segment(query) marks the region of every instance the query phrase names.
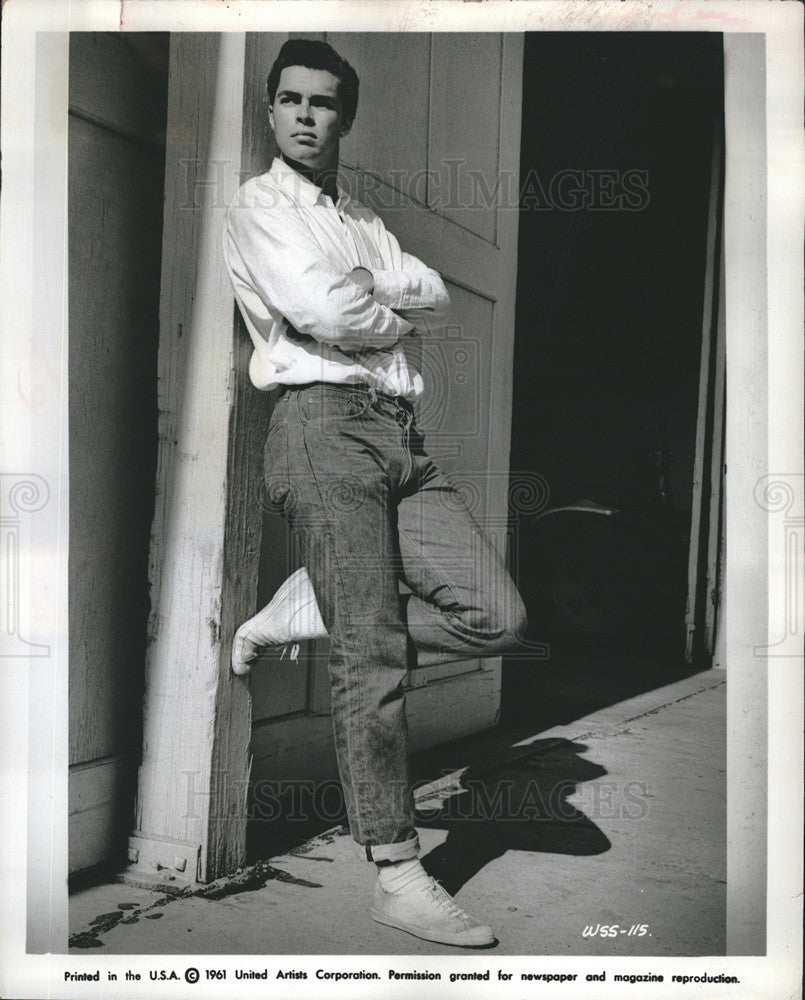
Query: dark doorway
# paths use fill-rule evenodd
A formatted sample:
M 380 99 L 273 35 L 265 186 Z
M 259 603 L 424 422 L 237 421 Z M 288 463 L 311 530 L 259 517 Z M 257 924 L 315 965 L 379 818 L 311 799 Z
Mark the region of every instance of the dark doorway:
M 538 33 L 525 35 L 519 258 L 511 470 L 538 472 L 547 480 L 551 508 L 588 500 L 616 514 L 573 512 L 525 519 L 518 525 L 517 576 L 529 609 L 530 639 L 551 644 L 551 667 L 582 663 L 606 681 L 584 711 L 654 686 L 669 674 L 689 671 L 684 661 L 684 625 L 698 399 L 708 215 L 714 138 L 724 117 L 722 35 L 698 33 Z M 504 705 L 514 706 L 519 677 L 532 668 L 510 661 L 504 684 Z M 573 713 L 569 702 L 557 714 Z

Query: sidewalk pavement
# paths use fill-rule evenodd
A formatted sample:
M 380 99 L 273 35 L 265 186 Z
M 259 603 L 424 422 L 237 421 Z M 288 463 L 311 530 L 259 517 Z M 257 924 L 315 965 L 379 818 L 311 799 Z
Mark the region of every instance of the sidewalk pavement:
M 423 862 L 468 911 L 490 923 L 499 938 L 490 955 L 562 955 L 687 956 L 724 954 L 726 938 L 725 672 L 711 669 L 600 710 L 577 721 L 507 744 L 504 731 L 474 738 L 474 761 L 464 773 L 445 776 L 417 792 Z M 458 953 L 463 950 L 430 943 L 373 922 L 367 913 L 376 871 L 359 857 L 345 829 L 336 827 L 233 878 L 175 896 L 119 882 L 85 888 L 70 899 L 70 950 L 80 954 L 405 955 Z M 601 926 L 619 925 L 617 936 L 602 936 Z

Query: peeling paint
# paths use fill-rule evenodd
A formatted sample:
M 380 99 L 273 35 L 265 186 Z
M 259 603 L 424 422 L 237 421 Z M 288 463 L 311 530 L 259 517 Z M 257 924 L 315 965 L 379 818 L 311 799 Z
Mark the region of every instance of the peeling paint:
M 211 645 L 214 647 L 218 645 L 220 638 L 220 623 L 213 618 L 209 618 L 207 621 L 208 628 L 210 629 Z

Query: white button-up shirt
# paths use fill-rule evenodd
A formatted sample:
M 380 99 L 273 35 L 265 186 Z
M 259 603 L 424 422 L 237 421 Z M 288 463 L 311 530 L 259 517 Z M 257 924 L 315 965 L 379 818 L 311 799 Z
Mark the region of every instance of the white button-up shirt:
M 249 371 L 254 386 L 267 390 L 279 384 L 299 385 L 311 382 L 366 383 L 383 392 L 414 398 L 422 392 L 422 378 L 404 351 L 404 337 L 437 324 L 450 302 L 440 275 L 406 252 L 376 214 L 339 188 L 336 202 L 277 156 L 269 171 L 244 183 L 228 209 L 223 252 L 237 301 L 254 346 Z M 368 295 L 346 275 L 356 267 L 364 267 L 373 274 L 374 290 Z

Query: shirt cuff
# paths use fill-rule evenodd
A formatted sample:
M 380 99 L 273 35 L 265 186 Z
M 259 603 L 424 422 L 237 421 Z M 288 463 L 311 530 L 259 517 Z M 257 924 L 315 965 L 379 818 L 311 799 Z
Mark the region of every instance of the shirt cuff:
M 403 309 L 409 306 L 407 291 L 409 281 L 408 276 L 405 272 L 401 271 L 377 269 L 371 269 L 374 285 L 372 296 L 379 303 L 391 309 Z

